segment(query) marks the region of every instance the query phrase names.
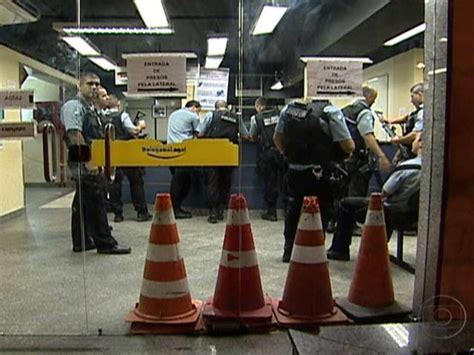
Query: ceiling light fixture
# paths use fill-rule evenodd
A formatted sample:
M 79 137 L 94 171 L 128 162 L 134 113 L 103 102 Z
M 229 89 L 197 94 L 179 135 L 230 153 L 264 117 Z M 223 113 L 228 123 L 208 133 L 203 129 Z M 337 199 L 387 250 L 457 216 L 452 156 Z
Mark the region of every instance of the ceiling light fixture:
M 305 57 L 300 57 L 300 60 L 305 63 L 309 61 L 315 60 L 320 61 L 327 61 L 332 62 L 336 61 L 341 62 L 354 62 L 354 61 L 363 63 L 364 64 L 370 64 L 374 62 L 368 57 L 317 57 L 303 56 Z
M 163 5 L 162 0 L 134 0 L 134 3 L 143 21 L 148 28 L 161 27 L 169 27 L 169 23 L 168 18 Z
M 73 27 L 66 27 L 61 30 L 68 34 L 94 34 L 127 35 L 167 35 L 174 34 L 174 30 L 168 27 L 154 28 L 125 27 L 79 27 L 81 28 Z
M 223 60 L 223 57 L 208 57 L 210 56 L 206 57 L 205 62 L 204 68 L 207 69 L 218 69 L 220 65 Z
M 115 70 L 117 66 L 116 64 L 115 64 L 110 60 L 102 56 L 100 57 L 89 57 L 87 58 L 98 66 L 107 71 Z
M 285 87 L 284 86 L 282 79 L 283 74 L 282 72 L 277 70 L 274 75 L 275 80 L 274 84 L 270 87 L 270 90 L 277 91 L 281 90 Z
M 207 42 L 208 45 L 207 50 L 207 56 L 223 56 L 225 53 L 228 40 L 228 37 L 222 36 L 214 36 L 212 37 L 208 37 Z
M 83 56 L 99 56 L 100 54 L 99 50 L 95 48 L 95 46 L 84 38 L 79 36 L 72 36 L 70 37 L 62 37 L 62 39 Z
M 270 5 L 265 5 L 262 9 L 257 21 L 252 32 L 252 35 L 259 35 L 272 33 L 275 28 L 281 19 L 284 15 L 288 8 L 289 7 L 281 7 Z
M 426 27 L 426 23 L 423 23 L 419 25 L 395 37 L 389 40 L 384 43 L 384 46 L 393 46 L 414 36 L 425 31 Z
M 281 80 L 279 80 L 273 84 L 270 88 L 270 90 L 278 91 L 283 89 L 284 87 L 284 86 Z

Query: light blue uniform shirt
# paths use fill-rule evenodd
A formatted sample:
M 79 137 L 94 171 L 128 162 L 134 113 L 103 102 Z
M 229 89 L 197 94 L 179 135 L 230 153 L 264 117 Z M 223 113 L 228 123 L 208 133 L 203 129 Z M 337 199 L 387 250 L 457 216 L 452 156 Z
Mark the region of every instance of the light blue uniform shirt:
M 365 100 L 361 99 L 356 101 L 362 103 L 362 104 L 365 108 L 359 114 L 356 121 L 357 123 L 357 128 L 362 137 L 363 136 L 374 132 L 374 125 L 375 119 L 374 114 Z
M 167 143 L 180 143 L 185 140 L 191 139 L 194 137 L 194 133 L 198 131 L 199 121 L 199 116 L 188 108 L 182 108 L 173 112 L 169 117 L 168 122 Z
M 424 128 L 423 119 L 424 110 L 423 105 L 420 105 L 421 109 L 418 112 L 415 118 L 415 124 L 413 130 L 415 132 L 422 132 Z
M 85 116 L 87 112 L 87 107 L 84 107 L 85 101 L 80 101 L 79 97 L 72 99 L 68 100 L 61 108 L 60 117 L 61 121 L 65 128 L 65 131 L 72 130 L 77 130 L 82 132 L 83 121 Z M 89 108 L 93 110 L 92 105 Z
M 325 134 L 332 138 L 332 142 L 338 142 L 352 138 L 346 124 L 342 111 L 337 107 L 331 104 L 322 109 L 329 119 L 329 125 L 325 120 L 320 120 L 321 128 Z M 279 118 L 275 131 L 279 133 L 284 133 L 286 122 L 287 124 L 288 116 L 285 114 L 287 106 L 282 111 Z M 315 167 L 312 165 L 289 164 L 289 168 L 296 170 L 304 170 Z
M 408 210 L 408 201 L 410 197 L 420 186 L 421 170 L 413 169 L 407 169 L 393 172 L 383 186 L 383 191 L 387 193 L 388 197 L 385 202 L 385 205 L 397 210 L 402 211 Z M 401 162 L 399 166 L 408 165 L 421 165 L 422 161 L 421 156 Z

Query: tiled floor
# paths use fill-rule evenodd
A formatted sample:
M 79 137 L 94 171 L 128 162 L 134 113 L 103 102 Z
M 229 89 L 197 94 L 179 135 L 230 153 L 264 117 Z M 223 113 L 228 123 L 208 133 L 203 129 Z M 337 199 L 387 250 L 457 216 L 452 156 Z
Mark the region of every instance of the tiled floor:
M 126 313 L 138 301 L 150 224 L 136 222 L 134 212 L 128 208 L 125 214 L 126 220 L 119 224 L 112 223 L 114 234 L 119 241 L 133 246 L 133 254 L 125 256 L 105 256 L 92 252 L 72 254 L 70 236 L 70 195 L 67 190 L 30 188 L 27 192 L 28 206 L 25 214 L 2 223 L 0 243 L 0 283 L 2 287 L 0 303 L 0 331 L 6 334 L 96 334 L 100 328 L 104 334 L 127 334 L 129 327 L 123 320 Z M 181 241 L 180 247 L 186 264 L 189 285 L 194 298 L 204 300 L 213 295 L 226 223 L 214 225 L 207 224 L 205 216 L 198 216 L 188 220 L 179 220 L 178 225 Z M 281 297 L 286 277 L 287 265 L 281 262 L 283 223 L 262 221 L 256 211 L 251 213 L 252 229 L 256 247 L 264 291 L 274 297 Z M 334 297 L 347 295 L 357 249 L 360 238 L 354 238 L 351 262 L 330 261 L 329 266 Z M 393 281 L 397 300 L 411 306 L 414 276 L 392 264 Z M 407 237 L 405 246 L 408 261 L 414 261 L 416 237 Z M 327 235 L 327 244 L 332 236 Z M 392 240 L 390 248 L 395 248 Z

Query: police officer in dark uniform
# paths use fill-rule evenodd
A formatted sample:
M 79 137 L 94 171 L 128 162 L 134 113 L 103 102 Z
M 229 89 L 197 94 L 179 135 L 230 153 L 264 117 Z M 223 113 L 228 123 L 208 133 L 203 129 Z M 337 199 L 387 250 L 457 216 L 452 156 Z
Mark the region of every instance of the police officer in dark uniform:
M 321 101 L 307 102 L 303 101 L 289 104 L 282 111 L 274 135 L 274 142 L 279 151 L 287 158 L 289 165 L 287 177 L 288 209 L 286 213 L 284 234 L 285 240 L 282 262 L 289 262 L 292 250 L 303 199 L 306 195 L 316 195 L 319 199 L 323 226 L 325 229 L 329 218 L 328 213 L 333 203 L 331 188 L 329 178 L 332 162 L 342 160 L 350 155 L 354 148 L 354 144 L 347 127 L 342 112 L 328 101 Z
M 226 101 L 222 100 L 218 100 L 215 104 L 215 111 L 208 112 L 198 130 L 198 137 L 215 138 L 227 138 L 233 143 L 238 144 L 240 138 L 244 139 L 248 139 L 248 131 L 239 116 L 229 111 Z M 214 225 L 219 220 L 223 220 L 223 208 L 227 205 L 232 182 L 233 167 L 224 166 L 226 167 L 215 167 L 209 168 L 207 173 L 209 202 L 210 208 L 208 222 Z
M 256 165 L 257 169 L 257 173 L 263 177 L 264 189 L 264 198 L 267 208 L 266 212 L 262 214 L 261 219 L 272 221 L 277 221 L 277 204 L 278 196 L 284 173 L 284 169 L 285 163 L 282 155 L 276 148 L 273 139 L 275 129 L 279 116 L 278 110 L 267 107 L 267 102 L 263 97 L 259 97 L 255 102 L 256 115 L 252 117 L 249 134 L 252 140 L 258 142 L 260 150 L 258 152 Z
M 101 254 L 129 254 L 132 248 L 118 244 L 111 233 L 107 218 L 105 205 L 106 183 L 105 177 L 95 168 L 91 167 L 89 163 L 82 163 L 69 160 L 72 177 L 76 182 L 76 193 L 74 197 L 72 208 L 72 220 L 71 227 L 73 246 L 73 251 L 78 252 L 97 248 L 97 252 Z M 71 99 L 64 104 L 61 110 L 61 119 L 66 131 L 65 140 L 70 152 L 69 156 L 74 155 L 70 153 L 80 151 L 79 146 L 90 145 L 92 140 L 104 138 L 102 123 L 92 105 L 100 83 L 99 77 L 92 73 L 83 73 L 80 78 L 78 97 Z M 81 204 L 84 217 L 84 225 L 81 224 Z
M 117 167 L 115 175 L 115 179 L 109 187 L 109 196 L 110 206 L 115 215 L 114 222 L 120 222 L 124 220 L 123 213 L 123 203 L 121 198 L 122 192 L 122 182 L 125 176 L 128 178 L 129 182 L 132 201 L 134 208 L 137 213 L 137 222 L 149 221 L 153 217 L 148 211 L 145 195 L 143 175 L 145 169 L 138 167 Z M 106 122 L 110 122 L 115 126 L 116 139 L 121 140 L 127 140 L 136 139 L 143 126 L 135 126 L 131 120 L 130 115 L 121 109 L 121 103 L 115 95 L 109 95 L 109 109 L 103 113 Z

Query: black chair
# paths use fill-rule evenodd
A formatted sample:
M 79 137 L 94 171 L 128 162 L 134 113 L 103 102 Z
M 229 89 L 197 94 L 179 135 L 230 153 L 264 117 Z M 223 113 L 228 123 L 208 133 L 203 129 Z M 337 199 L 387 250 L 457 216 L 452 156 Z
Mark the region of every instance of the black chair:
M 408 231 L 417 233 L 419 202 L 419 191 L 411 196 L 409 200 L 409 206 L 412 206 L 411 211 L 405 212 L 400 212 L 390 211 L 390 222 L 391 226 L 397 233 L 397 248 L 396 255 L 389 255 L 390 261 L 413 274 L 415 273 L 415 268 L 403 260 L 404 246 L 404 237 Z

